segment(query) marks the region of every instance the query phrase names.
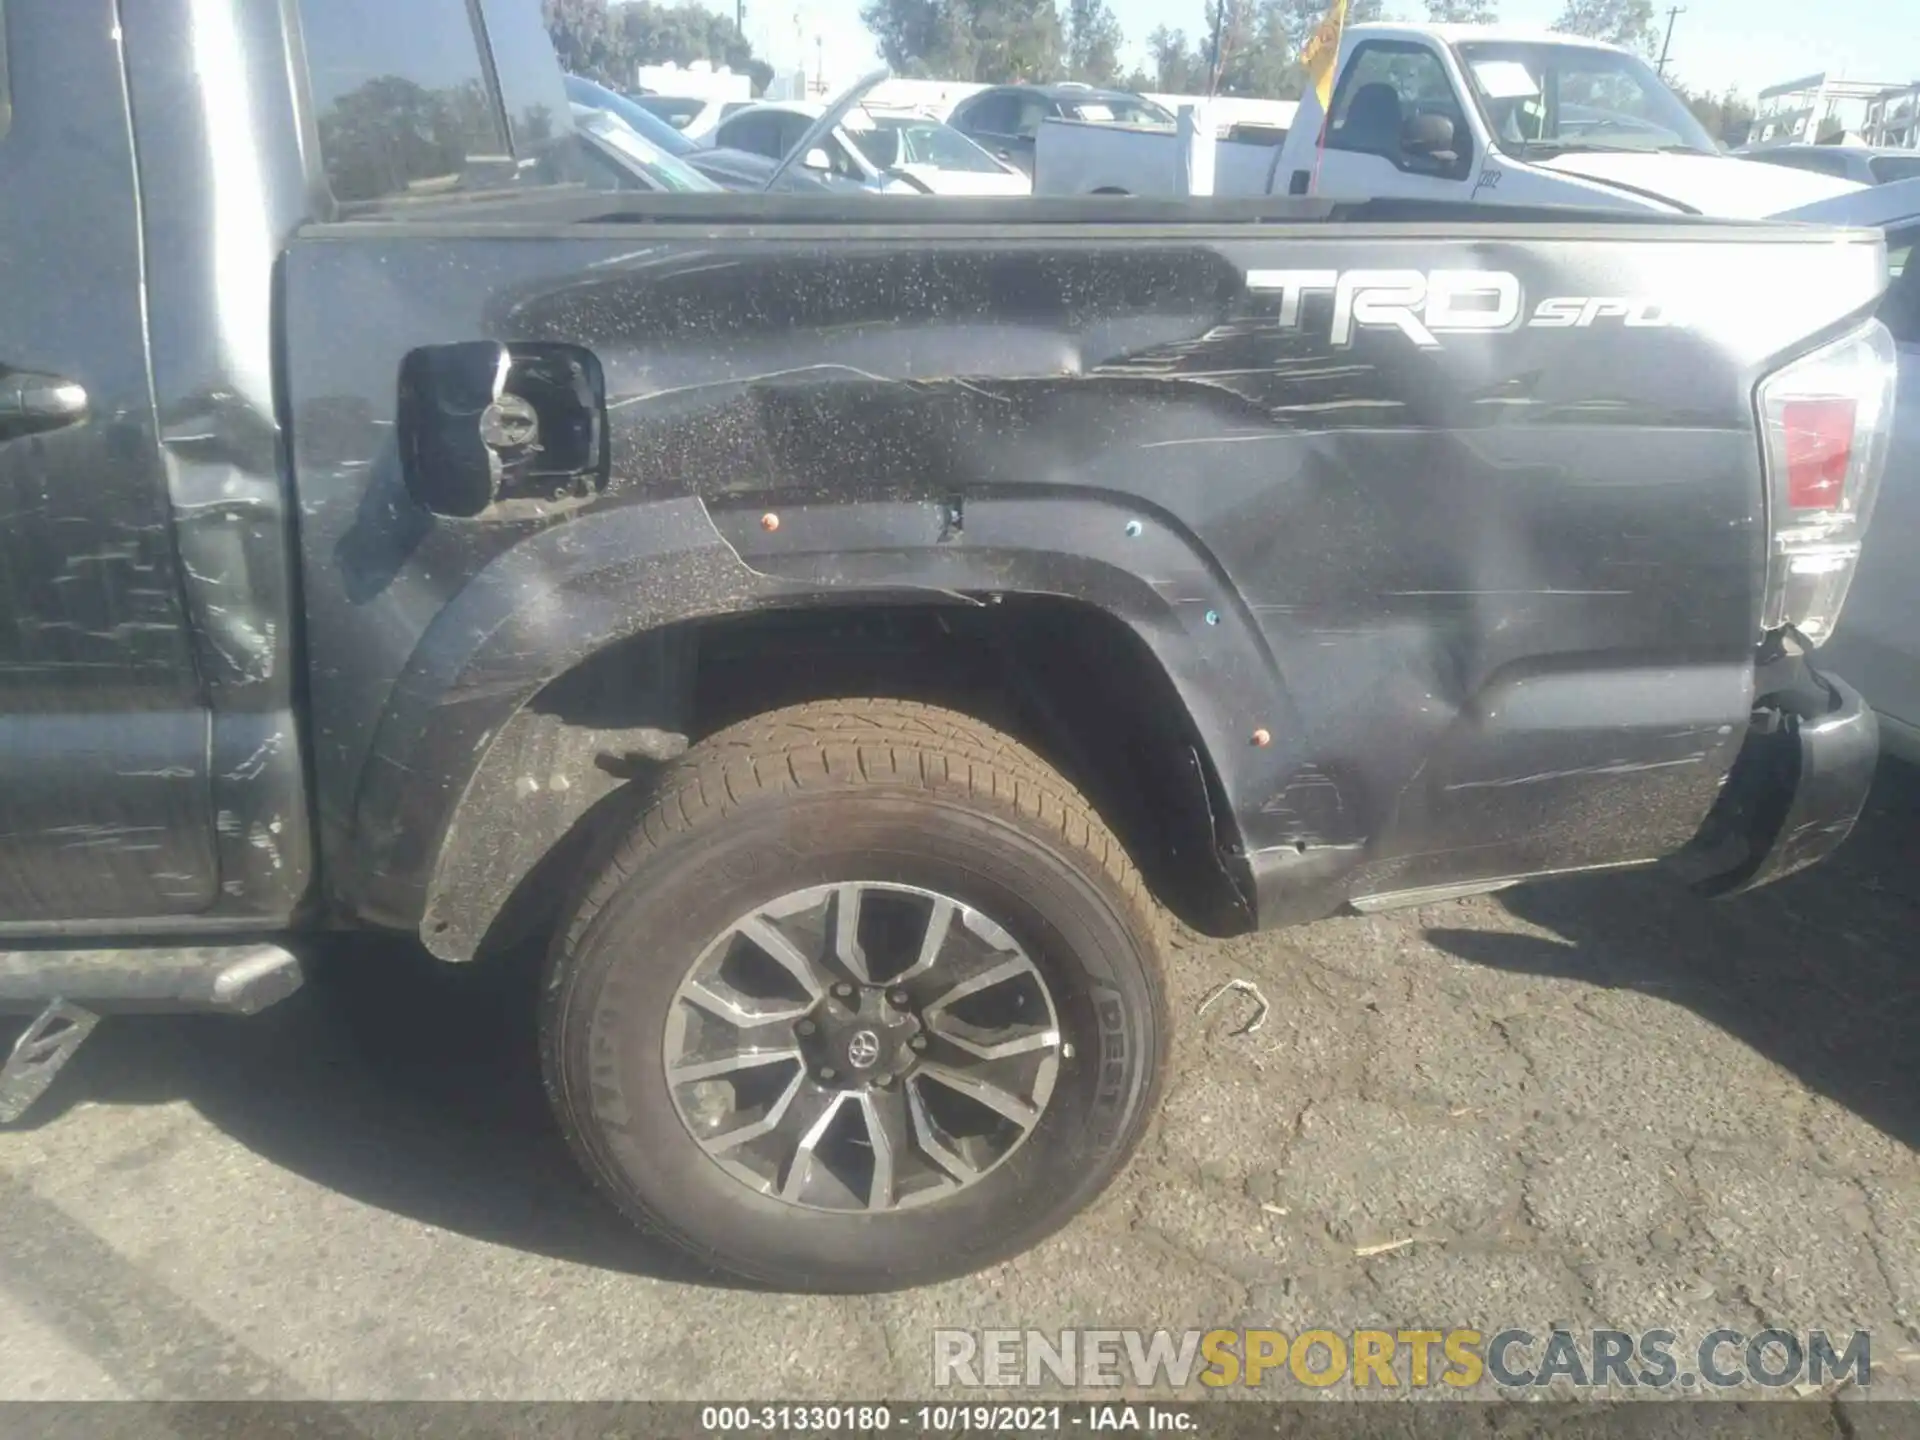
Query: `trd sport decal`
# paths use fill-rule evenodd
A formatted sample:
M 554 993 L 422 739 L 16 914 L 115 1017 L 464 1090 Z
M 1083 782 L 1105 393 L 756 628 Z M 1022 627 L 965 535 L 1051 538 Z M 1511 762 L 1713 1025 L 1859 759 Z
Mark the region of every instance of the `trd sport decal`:
M 1305 297 L 1330 293 L 1332 299 L 1331 344 L 1350 346 L 1357 328 L 1396 328 L 1417 346 L 1436 349 L 1445 335 L 1502 332 L 1525 328 L 1587 328 L 1604 319 L 1632 327 L 1664 328 L 1683 324 L 1667 303 L 1645 297 L 1601 296 L 1558 296 L 1540 300 L 1528 312 L 1518 278 L 1507 271 L 1453 269 L 1449 270 L 1250 270 L 1246 276 L 1249 292 L 1279 295 L 1279 325 L 1299 329 Z

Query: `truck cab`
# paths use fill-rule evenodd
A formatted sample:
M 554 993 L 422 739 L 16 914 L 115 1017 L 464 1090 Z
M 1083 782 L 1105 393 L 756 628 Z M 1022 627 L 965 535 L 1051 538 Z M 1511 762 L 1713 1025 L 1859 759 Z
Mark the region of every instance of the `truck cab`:
M 1485 26 L 1366 23 L 1343 33 L 1329 122 L 1313 92 L 1307 93 L 1274 166 L 1274 192 L 1345 199 L 1410 198 L 1512 205 L 1565 205 L 1742 218 L 1775 217 L 1862 188 L 1847 180 L 1753 163 L 1727 154 L 1643 59 L 1619 47 L 1566 35 Z

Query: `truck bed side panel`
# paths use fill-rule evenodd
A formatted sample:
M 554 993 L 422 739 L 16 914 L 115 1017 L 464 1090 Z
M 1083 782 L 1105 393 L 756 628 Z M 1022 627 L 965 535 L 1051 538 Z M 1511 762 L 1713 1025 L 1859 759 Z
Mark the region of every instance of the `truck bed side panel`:
M 1230 803 L 1229 828 L 1269 921 L 1324 913 L 1345 899 L 1652 858 L 1685 841 L 1713 802 L 1748 720 L 1766 522 L 1750 395 L 1765 368 L 1868 304 L 1879 284 L 1877 248 L 1722 227 L 1298 227 L 783 230 L 401 231 L 342 225 L 308 233 L 286 259 L 288 359 L 325 843 L 342 901 L 374 919 L 416 924 L 439 841 L 486 739 L 561 663 L 620 633 L 690 615 L 829 594 L 1035 590 L 1099 604 L 1133 625 L 1178 685 Z M 414 346 L 477 338 L 584 344 L 604 365 L 612 430 L 612 483 L 588 505 L 463 522 L 432 518 L 408 499 L 394 445 L 395 375 Z M 1410 326 L 1364 294 L 1448 270 L 1512 276 L 1519 308 L 1500 330 Z M 1343 336 L 1333 277 L 1368 271 Z M 1288 315 L 1278 275 L 1323 281 Z

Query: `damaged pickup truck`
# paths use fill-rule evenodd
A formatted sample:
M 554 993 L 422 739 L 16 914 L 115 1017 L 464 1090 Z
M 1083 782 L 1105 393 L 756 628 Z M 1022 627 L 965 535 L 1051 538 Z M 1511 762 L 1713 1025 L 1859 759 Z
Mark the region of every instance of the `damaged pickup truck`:
M 1752 887 L 1821 858 L 1849 833 L 1876 759 L 1872 714 L 1813 661 L 1841 606 L 1884 461 L 1893 351 L 1873 312 L 1887 263 L 1877 234 L 1680 220 L 1295 200 L 1194 203 L 664 193 L 580 143 L 534 0 L 416 0 L 398 28 L 375 0 L 0 0 L 0 448 L 6 617 L 0 651 L 0 1003 L 31 1017 L 0 1082 L 17 1115 L 104 1014 L 145 1009 L 257 1010 L 298 986 L 300 947 L 321 932 L 406 932 L 455 965 L 551 936 L 539 1029 L 552 1104 L 583 1166 L 617 1206 L 675 1246 L 762 1284 L 852 1291 L 922 1283 L 1012 1255 L 1063 1224 L 1114 1177 L 1152 1114 L 1169 1032 L 1159 968 L 1167 913 L 1215 935 L 1488 890 L 1537 875 L 1671 860 L 1708 893 Z

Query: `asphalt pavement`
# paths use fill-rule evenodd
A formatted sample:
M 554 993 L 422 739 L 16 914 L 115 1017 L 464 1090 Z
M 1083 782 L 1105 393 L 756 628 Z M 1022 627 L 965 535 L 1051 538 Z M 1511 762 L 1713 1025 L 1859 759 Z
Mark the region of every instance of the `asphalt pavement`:
M 1176 951 L 1170 987 L 1181 1025 L 1164 1116 L 1121 1182 L 1096 1208 L 1031 1255 L 939 1288 L 879 1297 L 807 1298 L 727 1287 L 649 1249 L 584 1187 L 548 1120 L 533 1066 L 524 980 L 509 972 L 443 971 L 402 946 L 361 946 L 286 1004 L 252 1020 L 194 1017 L 109 1020 L 25 1125 L 0 1132 L 0 1397 L 235 1399 L 875 1397 L 930 1394 L 934 1327 L 1440 1328 L 1870 1331 L 1874 1396 L 1920 1393 L 1920 777 L 1889 766 L 1861 829 L 1835 860 L 1756 895 L 1707 906 L 1648 873 L 1601 876 Z

